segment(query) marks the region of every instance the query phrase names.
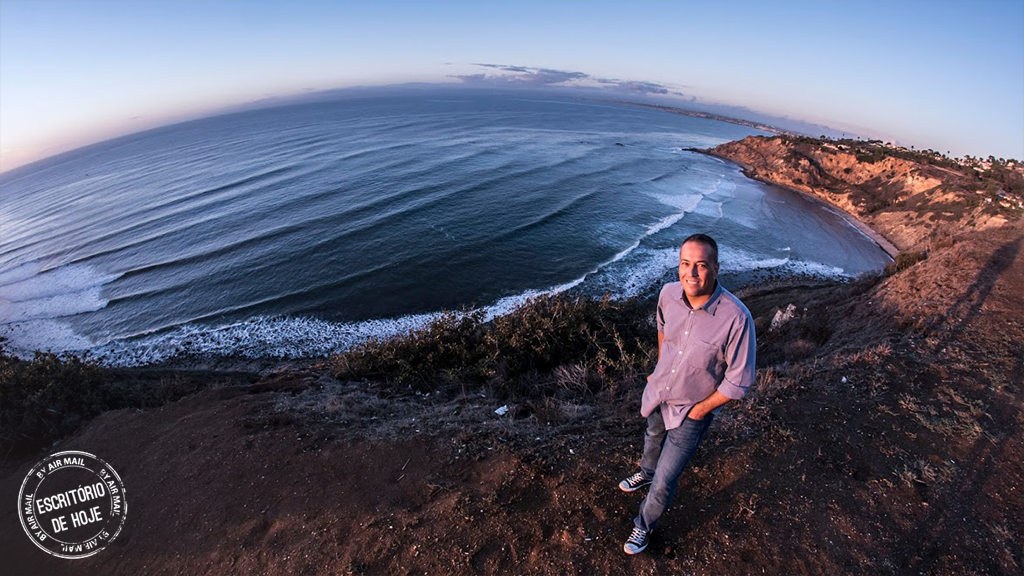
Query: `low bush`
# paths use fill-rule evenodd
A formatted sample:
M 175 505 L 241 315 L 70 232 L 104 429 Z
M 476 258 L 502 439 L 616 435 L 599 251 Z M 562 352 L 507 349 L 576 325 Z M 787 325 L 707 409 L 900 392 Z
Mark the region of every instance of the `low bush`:
M 31 361 L 20 360 L 0 347 L 0 440 L 3 444 L 36 443 L 58 437 L 76 428 L 84 420 L 102 411 L 115 402 L 110 388 L 106 385 L 101 367 L 76 356 L 37 352 Z
M 128 371 L 107 369 L 88 358 L 74 355 L 37 352 L 31 360 L 20 359 L 9 352 L 0 337 L 0 456 L 14 455 L 32 451 L 68 434 L 101 413 L 113 409 L 155 407 L 195 392 L 207 385 L 206 381 L 179 376 L 137 376 Z
M 905 251 L 898 253 L 894 261 L 888 264 L 884 270 L 884 276 L 890 276 L 900 272 L 926 259 L 928 253 L 920 251 Z
M 548 381 L 552 388 L 599 389 L 616 377 L 631 376 L 649 370 L 656 346 L 656 330 L 651 321 L 654 309 L 652 304 L 636 299 L 621 302 L 607 297 L 598 300 L 576 295 L 561 294 L 536 298 L 511 313 L 486 322 L 481 311 L 443 314 L 424 329 L 386 340 L 372 340 L 333 357 L 327 362 L 336 376 L 343 379 L 372 378 L 407 384 L 424 391 L 448 384 L 472 385 L 495 384 L 523 392 L 536 392 L 537 374 L 555 374 Z

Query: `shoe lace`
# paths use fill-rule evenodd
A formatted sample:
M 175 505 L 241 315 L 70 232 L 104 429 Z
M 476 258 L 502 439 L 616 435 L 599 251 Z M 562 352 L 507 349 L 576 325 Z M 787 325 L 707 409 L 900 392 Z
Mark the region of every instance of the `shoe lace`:
M 638 545 L 642 544 L 646 536 L 646 531 L 638 527 L 634 527 L 627 541 Z
M 642 473 L 639 472 L 629 477 L 628 482 L 633 485 L 639 484 L 644 481 L 644 477 Z

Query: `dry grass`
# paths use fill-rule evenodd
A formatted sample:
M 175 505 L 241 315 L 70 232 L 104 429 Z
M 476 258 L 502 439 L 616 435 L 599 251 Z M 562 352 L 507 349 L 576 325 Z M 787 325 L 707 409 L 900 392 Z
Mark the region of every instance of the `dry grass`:
M 946 385 L 934 390 L 934 396 L 926 400 L 916 398 L 907 393 L 901 393 L 897 398 L 899 407 L 907 414 L 928 430 L 951 439 L 974 441 L 984 432 L 983 420 L 987 418 L 987 406 L 981 400 L 968 400 L 955 390 Z
M 952 482 L 956 475 L 957 468 L 952 462 L 945 462 L 938 464 L 929 462 L 923 459 L 919 459 L 906 465 L 896 473 L 896 479 L 905 486 L 912 488 L 917 484 L 934 488 L 944 487 Z

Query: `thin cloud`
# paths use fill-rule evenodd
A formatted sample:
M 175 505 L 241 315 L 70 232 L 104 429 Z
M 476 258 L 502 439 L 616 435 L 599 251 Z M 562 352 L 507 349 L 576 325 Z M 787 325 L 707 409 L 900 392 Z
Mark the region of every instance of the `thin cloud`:
M 686 96 L 681 92 L 661 83 L 644 81 L 628 81 L 596 77 L 583 72 L 503 64 L 483 63 L 474 63 L 473 66 L 499 71 L 498 73 L 480 73 L 449 76 L 460 80 L 464 83 L 477 86 L 498 86 L 502 87 L 519 86 L 535 86 L 597 87 L 632 93 L 660 95 Z
M 475 66 L 497 69 L 512 72 L 528 72 L 532 69 L 523 66 L 503 65 L 495 64 L 475 63 Z
M 636 81 L 628 81 L 605 79 L 595 79 L 600 83 L 607 86 L 630 92 L 635 92 L 645 94 L 656 94 L 667 95 L 686 96 L 681 92 L 671 89 L 666 85 L 654 82 Z
M 459 80 L 465 85 L 476 87 L 505 88 L 545 88 L 574 91 L 595 96 L 599 94 L 605 97 L 633 99 L 639 101 L 674 106 L 683 105 L 687 110 L 709 113 L 761 123 L 800 133 L 815 135 L 846 136 L 844 132 L 822 125 L 783 116 L 772 115 L 741 106 L 702 101 L 679 90 L 685 86 L 668 85 L 659 82 L 598 77 L 583 72 L 494 63 L 474 63 L 481 71 L 476 73 L 450 76 Z
M 590 78 L 587 74 L 582 72 L 568 71 L 512 65 L 486 64 L 478 63 L 473 66 L 499 70 L 503 73 L 489 74 L 483 73 L 451 76 L 466 83 L 479 84 L 488 84 L 502 86 L 516 85 L 527 86 L 544 86 L 564 84 L 568 82 L 583 80 Z

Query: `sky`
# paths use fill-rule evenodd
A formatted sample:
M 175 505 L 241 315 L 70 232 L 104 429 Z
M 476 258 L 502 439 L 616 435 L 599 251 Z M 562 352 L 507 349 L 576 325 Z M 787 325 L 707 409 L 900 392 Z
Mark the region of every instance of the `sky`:
M 183 120 L 216 114 L 249 102 L 346 87 L 418 83 L 477 86 L 535 86 L 555 90 L 578 85 L 611 95 L 662 98 L 668 103 L 828 126 L 839 131 L 960 155 L 1024 158 L 1024 0 L 966 1 L 665 1 L 486 2 L 172 1 L 0 1 L 0 172 L 93 142 Z

